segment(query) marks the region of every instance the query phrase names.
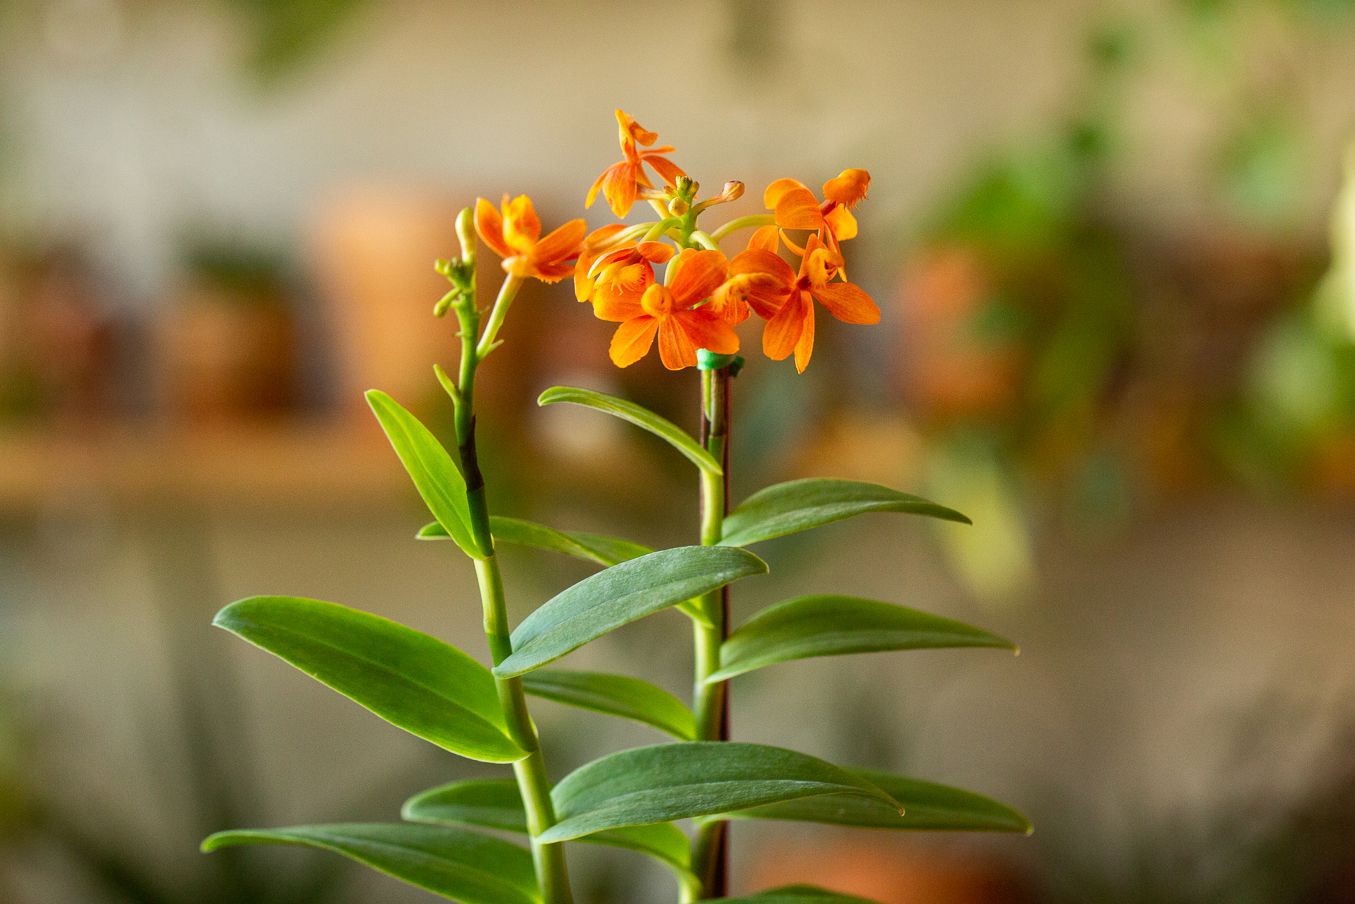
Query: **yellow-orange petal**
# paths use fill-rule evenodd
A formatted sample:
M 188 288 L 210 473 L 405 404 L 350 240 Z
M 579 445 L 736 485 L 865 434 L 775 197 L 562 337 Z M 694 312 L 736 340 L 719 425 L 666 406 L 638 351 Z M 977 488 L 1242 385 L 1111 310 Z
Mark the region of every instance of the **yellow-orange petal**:
M 641 305 L 640 301 L 642 294 L 616 292 L 606 287 L 601 287 L 592 295 L 594 314 L 598 319 L 614 322 L 625 322 L 646 314 Z
M 774 209 L 775 223 L 785 229 L 819 229 L 826 223 L 818 201 L 808 189 L 799 188 L 790 190 L 781 195 Z
M 803 373 L 809 363 L 812 353 L 815 335 L 815 317 L 812 303 L 806 303 L 800 334 L 795 345 L 795 364 L 798 373 Z
M 543 262 L 555 262 L 577 258 L 587 229 L 587 222 L 582 219 L 575 219 L 565 223 L 541 239 L 536 245 L 531 255 L 534 259 Z
M 510 200 L 505 199 L 503 206 L 503 241 L 518 254 L 529 254 L 540 238 L 541 234 L 541 223 L 530 198 L 524 194 Z
M 846 206 L 839 204 L 834 206 L 824 217 L 828 229 L 836 240 L 845 241 L 856 237 L 858 233 L 858 227 L 856 219 Z
M 678 313 L 674 318 L 681 326 L 690 341 L 698 348 L 704 348 L 719 354 L 735 354 L 739 348 L 738 337 L 731 324 L 725 319 L 705 310 Z
M 684 171 L 674 163 L 656 151 L 649 151 L 641 155 L 642 160 L 653 168 L 668 186 L 675 186 L 679 178 L 685 175 Z
M 748 243 L 747 250 L 751 251 L 756 250 L 767 251 L 775 253 L 778 248 L 779 227 L 775 225 L 766 225 L 755 230 Z
M 574 269 L 574 284 L 576 299 L 580 302 L 589 301 L 595 289 L 595 283 L 589 272 L 593 257 L 587 253 L 581 253 L 576 262 Z
M 715 250 L 696 250 L 688 249 L 681 252 L 671 266 L 676 267 L 670 288 L 680 308 L 687 308 L 709 297 L 725 280 L 727 261 L 723 253 Z
M 637 195 L 637 184 L 640 176 L 638 164 L 623 160 L 609 168 L 604 174 L 602 190 L 614 214 L 619 217 L 625 217 L 633 205 Z
M 772 318 L 768 320 L 763 332 L 763 351 L 772 360 L 783 360 L 793 352 L 802 331 L 807 309 L 812 317 L 812 301 L 804 292 L 794 292 Z
M 629 366 L 644 357 L 652 346 L 659 324 L 658 319 L 645 315 L 621 323 L 614 334 L 609 347 L 609 356 L 615 365 L 623 368 Z
M 837 319 L 843 322 L 855 324 L 871 324 L 878 323 L 880 319 L 880 310 L 868 294 L 857 285 L 847 282 L 832 282 L 821 285 L 812 286 L 810 290 L 816 299 Z
M 475 224 L 476 230 L 482 240 L 501 258 L 511 257 L 515 253 L 503 242 L 503 220 L 498 210 L 487 199 L 479 198 L 476 203 L 475 218 Z
M 867 196 L 871 177 L 867 170 L 856 168 L 844 169 L 837 177 L 827 181 L 823 186 L 824 198 L 852 208 Z
M 697 346 L 688 334 L 682 324 L 676 317 L 668 316 L 660 321 L 658 339 L 660 358 L 665 368 L 672 370 L 678 370 L 695 365 Z
M 566 262 L 544 262 L 538 263 L 533 261 L 529 263 L 527 275 L 548 283 L 558 282 L 569 276 L 573 271 L 573 264 Z
M 782 178 L 774 181 L 768 185 L 764 192 L 764 206 L 770 210 L 774 210 L 786 192 L 797 190 L 809 191 L 808 187 L 797 180 L 789 178 Z
M 618 123 L 622 146 L 624 147 L 628 138 L 644 146 L 652 145 L 658 138 L 657 133 L 644 129 L 630 116 L 618 107 L 614 112 Z
M 641 257 L 652 263 L 665 263 L 673 257 L 678 251 L 675 247 L 664 242 L 652 241 L 638 243 L 636 249 Z

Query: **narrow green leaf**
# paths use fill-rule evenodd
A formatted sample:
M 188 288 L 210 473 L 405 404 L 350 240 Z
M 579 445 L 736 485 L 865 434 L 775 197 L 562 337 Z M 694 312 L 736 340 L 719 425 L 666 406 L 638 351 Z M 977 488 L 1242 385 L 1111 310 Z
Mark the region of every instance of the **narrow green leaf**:
M 759 491 L 740 504 L 725 520 L 722 543 L 731 546 L 744 546 L 781 536 L 800 532 L 867 512 L 903 512 L 969 524 L 969 519 L 960 513 L 918 497 L 873 484 L 839 479 L 810 478 L 777 484 Z
M 559 842 L 581 837 L 603 830 L 734 811 L 804 797 L 842 794 L 864 796 L 892 805 L 890 797 L 867 780 L 811 756 L 779 748 L 753 744 L 726 742 L 685 742 L 639 748 L 612 754 L 583 766 L 560 781 L 551 793 L 560 821 L 540 837 L 547 842 Z
M 788 820 L 896 830 L 944 830 L 1030 833 L 1032 825 L 1022 814 L 1008 806 L 978 794 L 949 786 L 898 776 L 875 770 L 854 768 L 848 770 L 885 791 L 904 807 L 903 815 L 877 801 L 858 797 L 813 798 L 779 803 L 729 814 L 732 818 Z
M 527 834 L 526 817 L 517 785 L 512 779 L 459 781 L 423 792 L 406 801 L 402 809 L 402 818 L 410 821 L 452 825 L 474 825 Z M 632 850 L 660 860 L 686 880 L 690 875 L 690 842 L 686 835 L 670 822 L 650 825 L 624 827 L 588 836 L 580 841 Z
M 590 710 L 642 722 L 683 740 L 693 740 L 695 736 L 695 721 L 691 710 L 673 694 L 635 677 L 595 672 L 542 669 L 523 675 L 524 690 L 533 695 Z
M 548 663 L 621 626 L 723 586 L 742 577 L 767 572 L 767 564 L 752 554 L 737 548 L 692 546 L 657 551 L 606 569 L 579 582 L 552 598 L 525 618 L 511 636 L 514 652 L 493 670 L 501 678 L 519 676 Z
M 442 641 L 389 620 L 333 603 L 296 597 L 262 596 L 239 600 L 220 611 L 212 623 L 273 654 L 393 724 L 444 749 L 480 761 L 505 763 L 520 760 L 525 754 L 508 736 L 492 675 L 483 665 Z
M 878 651 L 965 647 L 1016 648 L 1010 641 L 967 624 L 884 602 L 848 596 L 814 595 L 784 601 L 762 610 L 733 632 L 721 648 L 721 668 L 706 680 L 716 682 L 776 663 L 808 658 Z
M 474 558 L 482 558 L 489 552 L 479 548 L 468 526 L 470 521 L 464 478 L 445 448 L 422 423 L 387 394 L 377 390 L 370 390 L 365 394 L 369 404 L 424 502 L 447 534 L 461 549 Z
M 490 516 L 491 531 L 495 541 L 557 552 L 607 567 L 652 552 L 651 548 L 624 539 L 583 532 L 561 531 L 529 520 L 498 516 Z M 420 529 L 416 538 L 424 540 L 440 540 L 450 538 L 439 522 L 433 522 Z
M 216 833 L 202 842 L 204 853 L 232 846 L 258 844 L 298 845 L 337 853 L 407 883 L 462 904 L 538 904 L 541 900 L 528 851 L 510 842 L 465 830 L 425 825 L 393 824 L 337 824 L 292 827 L 268 830 L 244 830 Z
M 514 779 L 494 779 L 490 780 L 461 780 L 420 792 L 406 801 L 402 806 L 401 817 L 408 821 L 456 825 L 471 825 L 526 834 L 528 830 L 520 792 Z
M 659 437 L 667 442 L 699 468 L 711 474 L 719 475 L 723 472 L 720 464 L 692 436 L 672 422 L 642 406 L 624 399 L 590 390 L 575 387 L 558 386 L 545 390 L 537 400 L 541 406 L 563 402 L 576 404 L 595 409 L 629 422 Z
M 878 904 L 878 902 L 856 896 L 843 894 L 808 885 L 793 885 L 762 892 L 751 896 L 721 899 L 727 904 Z

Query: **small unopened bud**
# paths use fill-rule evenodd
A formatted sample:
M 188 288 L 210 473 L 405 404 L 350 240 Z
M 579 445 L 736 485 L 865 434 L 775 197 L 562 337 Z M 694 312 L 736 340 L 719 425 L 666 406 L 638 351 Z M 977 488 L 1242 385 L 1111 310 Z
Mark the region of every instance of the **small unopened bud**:
M 680 196 L 671 199 L 668 203 L 667 207 L 668 211 L 672 216 L 681 217 L 685 215 L 690 209 L 690 204 L 684 197 Z
M 684 175 L 677 178 L 675 187 L 678 194 L 688 198 L 694 198 L 699 190 L 699 183 L 687 176 Z
M 462 251 L 462 259 L 468 262 L 474 262 L 476 246 L 476 238 L 472 210 L 469 206 L 460 211 L 456 219 L 455 227 Z
M 724 187 L 720 196 L 722 200 L 727 202 L 736 200 L 744 194 L 745 187 L 742 181 L 732 180 L 725 183 Z

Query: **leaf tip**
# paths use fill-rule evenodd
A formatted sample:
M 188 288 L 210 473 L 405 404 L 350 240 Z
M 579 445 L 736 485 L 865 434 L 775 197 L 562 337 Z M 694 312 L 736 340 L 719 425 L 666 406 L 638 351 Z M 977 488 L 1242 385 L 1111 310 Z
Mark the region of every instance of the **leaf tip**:
M 211 853 L 227 845 L 229 832 L 217 832 L 203 839 L 199 846 L 199 852 L 206 854 Z

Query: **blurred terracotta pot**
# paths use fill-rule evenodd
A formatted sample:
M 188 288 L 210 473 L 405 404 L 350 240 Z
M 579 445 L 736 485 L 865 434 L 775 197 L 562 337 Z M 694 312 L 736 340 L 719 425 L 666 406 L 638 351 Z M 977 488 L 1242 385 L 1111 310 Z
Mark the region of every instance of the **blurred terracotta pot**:
M 940 850 L 931 845 L 912 842 L 843 840 L 829 843 L 788 845 L 771 848 L 751 864 L 749 888 L 762 889 L 804 882 L 844 893 L 859 895 L 888 904 L 1020 904 L 1032 898 L 1019 876 L 984 852 L 973 848 L 956 851 Z
M 449 257 L 459 250 L 454 231 L 455 201 L 436 193 L 396 188 L 358 187 L 338 195 L 321 209 L 313 224 L 310 244 L 313 268 L 329 308 L 329 325 L 335 344 L 338 387 L 335 394 L 341 410 L 367 417 L 362 392 L 377 386 L 409 405 L 428 393 L 432 384 L 431 362 L 447 359 L 453 328 L 432 316 L 433 305 L 450 287 L 434 270 L 435 259 Z
M 901 281 L 904 336 L 901 377 L 905 396 L 925 418 L 943 421 L 973 415 L 993 415 L 1013 408 L 1021 377 L 1022 357 L 1018 348 L 978 337 L 974 324 L 983 306 L 990 303 L 993 291 L 992 278 L 978 252 L 961 245 L 939 245 L 922 251 L 910 264 Z
M 275 416 L 288 410 L 296 402 L 296 328 L 283 299 L 269 290 L 235 288 L 194 281 L 181 290 L 172 301 L 160 323 L 158 338 L 162 371 L 160 378 L 164 405 L 171 417 L 193 421 L 214 421 Z

